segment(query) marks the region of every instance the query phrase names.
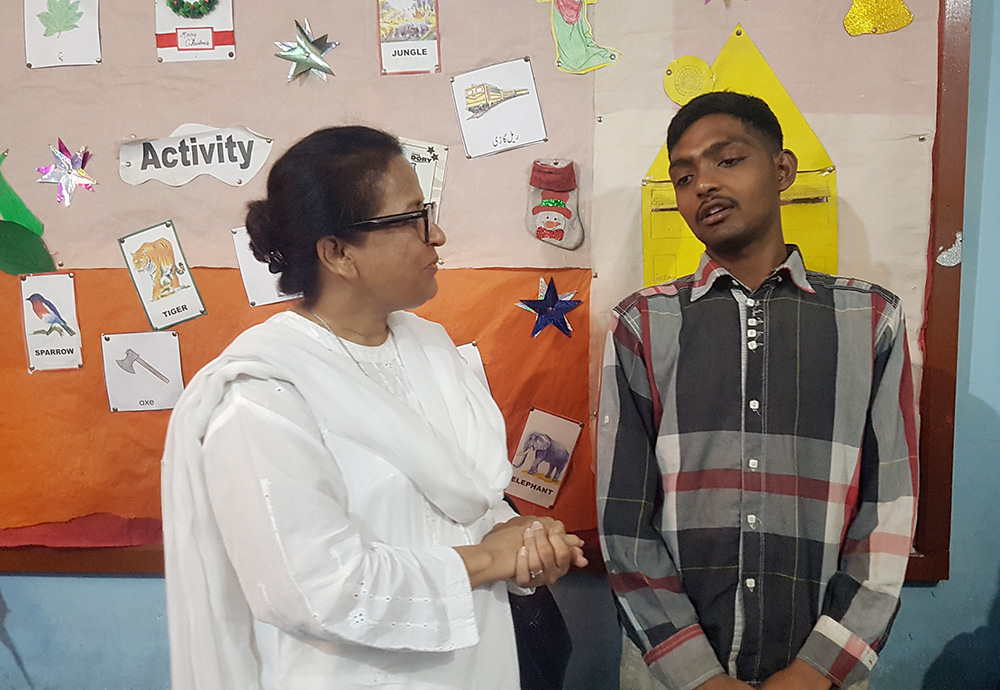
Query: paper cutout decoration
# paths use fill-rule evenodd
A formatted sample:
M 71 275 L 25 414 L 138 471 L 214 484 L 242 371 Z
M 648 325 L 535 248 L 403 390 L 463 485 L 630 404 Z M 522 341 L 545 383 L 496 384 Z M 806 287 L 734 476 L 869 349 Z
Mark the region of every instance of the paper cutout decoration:
M 99 12 L 98 0 L 24 0 L 24 28 L 26 64 L 28 68 L 41 68 L 70 65 L 93 65 L 101 62 L 101 52 L 98 16 Z
M 178 335 L 175 331 L 158 332 L 103 334 L 101 338 L 105 380 L 111 412 L 172 409 L 183 391 L 184 383 L 182 378 Z
M 36 181 L 43 183 L 53 183 L 58 186 L 56 201 L 70 207 L 76 187 L 81 187 L 88 191 L 93 192 L 93 186 L 98 183 L 84 169 L 91 157 L 85 146 L 75 153 L 71 153 L 60 138 L 57 147 L 49 146 L 54 159 L 54 164 L 37 168 L 37 172 L 42 173 L 42 177 Z
M 122 145 L 119 155 L 120 162 L 119 169 L 122 180 L 135 186 L 153 178 L 171 186 L 180 186 L 203 174 L 210 175 L 232 186 L 244 186 L 262 169 L 272 149 L 273 140 L 261 136 L 242 126 L 218 129 L 199 124 L 182 124 L 168 137 L 163 139 L 130 141 Z
M 82 352 L 80 331 L 76 310 L 74 275 L 68 274 L 27 275 L 21 276 L 21 293 L 25 340 L 27 348 L 29 371 L 46 370 L 76 369 L 82 366 Z
M 577 248 L 583 241 L 583 227 L 579 219 L 577 183 L 573 161 L 566 159 L 534 160 L 529 183 L 530 187 L 528 196 L 529 212 L 527 227 L 529 234 L 542 241 L 569 250 Z
M 172 221 L 168 221 L 120 238 L 119 244 L 134 284 L 151 326 L 159 330 L 207 314 L 180 246 Z
M 903 0 L 853 0 L 851 7 L 844 19 L 844 27 L 851 36 L 857 36 L 867 34 L 881 34 L 896 31 L 912 23 L 913 15 Z
M 531 334 L 533 338 L 548 326 L 552 325 L 567 336 L 571 336 L 572 329 L 566 317 L 567 313 L 580 305 L 582 301 L 571 299 L 576 295 L 575 291 L 569 293 L 559 294 L 552 278 L 546 286 L 544 278 L 540 278 L 538 300 L 521 300 L 518 304 L 520 308 L 536 313 L 536 320 Z
M 249 246 L 250 239 L 244 225 L 231 231 L 236 252 L 238 264 L 246 293 L 251 307 L 260 306 L 295 299 L 302 295 L 298 294 L 289 295 L 281 292 L 278 286 L 279 275 L 271 273 L 266 263 L 257 260 Z
M 489 66 L 451 78 L 454 98 L 468 158 L 491 154 L 548 140 L 547 139 L 529 57 Z
M 444 183 L 448 146 L 409 139 L 400 137 L 399 141 L 405 158 L 410 162 L 417 174 L 419 183 L 424 194 L 424 203 L 435 203 L 440 206 Z
M 55 264 L 48 252 L 41 237 L 25 227 L 15 222 L 0 220 L 0 270 L 12 275 L 47 272 L 56 270 Z
M 203 4 L 201 0 L 190 2 L 183 0 L 155 0 L 155 20 L 157 53 L 159 62 L 225 60 L 235 59 L 235 39 L 233 19 L 233 0 L 217 0 L 218 5 L 206 12 L 191 12 L 184 9 L 196 4 Z
M 484 364 L 476 341 L 471 342 L 457 347 L 458 352 L 466 363 L 472 370 L 476 377 L 483 385 L 487 391 L 491 391 Z
M 734 91 L 760 97 L 768 104 L 781 124 L 785 146 L 797 154 L 799 165 L 796 181 L 782 195 L 782 225 L 786 241 L 799 245 L 807 259 L 810 270 L 836 274 L 838 256 L 837 221 L 836 169 L 822 144 L 746 32 L 738 25 L 732 33 L 710 69 L 714 79 L 703 79 L 703 91 L 695 93 L 693 88 L 682 95 L 688 100 L 699 94 L 714 91 Z M 705 246 L 695 238 L 677 210 L 676 196 L 669 177 L 669 155 L 664 144 L 642 181 L 642 212 L 644 285 L 654 285 L 693 273 Z M 674 60 L 670 65 L 695 64 L 696 59 Z
M 328 52 L 340 43 L 327 41 L 328 33 L 314 39 L 307 17 L 303 20 L 304 28 L 295 20 L 296 32 L 295 42 L 273 42 L 281 50 L 274 56 L 292 62 L 287 77 L 287 83 L 303 74 L 312 73 L 327 82 L 327 75 L 335 75 L 323 57 Z
M 556 67 L 565 73 L 582 74 L 607 66 L 620 58 L 622 53 L 614 49 L 597 45 L 592 36 L 592 29 L 587 18 L 586 4 L 593 4 L 593 0 L 548 0 L 539 0 L 539 2 L 552 2 L 551 26 L 557 54 Z
M 43 232 L 43 226 L 41 222 L 27 207 L 8 183 L 0 170 L 0 218 L 17 224 L 40 236 Z M 5 150 L 0 154 L 0 168 L 7 157 L 9 151 Z
M 521 436 L 512 459 L 513 472 L 511 481 L 505 492 L 544 507 L 552 507 L 562 485 L 583 424 L 547 413 L 533 408 L 529 413 Z
M 702 59 L 694 56 L 683 56 L 672 61 L 666 70 L 664 80 L 664 89 L 669 97 L 679 105 L 684 105 L 698 95 L 713 91 L 715 83 L 715 74 L 711 67 Z
M 437 0 L 378 0 L 379 11 L 380 59 L 382 74 L 407 74 L 440 72 L 440 52 L 437 22 Z
M 962 231 L 957 231 L 954 243 L 948 248 L 941 251 L 935 259 L 936 263 L 942 266 L 951 267 L 959 265 L 962 260 L 962 250 L 963 242 Z

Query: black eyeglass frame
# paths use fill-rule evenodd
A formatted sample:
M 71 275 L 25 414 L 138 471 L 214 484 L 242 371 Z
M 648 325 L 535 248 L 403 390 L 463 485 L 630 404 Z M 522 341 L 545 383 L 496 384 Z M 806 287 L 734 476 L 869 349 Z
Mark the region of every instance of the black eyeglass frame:
M 382 229 L 389 226 L 398 225 L 405 222 L 422 218 L 424 222 L 424 243 L 429 245 L 430 224 L 437 221 L 432 220 L 432 214 L 436 207 L 436 202 L 425 203 L 420 210 L 406 212 L 377 217 L 356 222 L 341 228 L 342 231 L 372 231 Z

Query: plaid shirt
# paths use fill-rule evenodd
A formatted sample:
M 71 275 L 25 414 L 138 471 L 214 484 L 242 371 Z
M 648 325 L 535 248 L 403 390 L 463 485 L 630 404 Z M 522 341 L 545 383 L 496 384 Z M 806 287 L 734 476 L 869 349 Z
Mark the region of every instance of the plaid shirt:
M 806 271 L 798 249 L 791 245 L 789 258 L 752 292 L 705 255 L 696 274 L 633 294 L 615 309 L 604 365 L 598 444 L 598 517 L 603 551 L 621 622 L 656 677 L 671 690 L 688 690 L 723 672 L 756 686 L 798 657 L 824 673 L 835 686 L 849 685 L 868 677 L 897 609 L 915 525 L 917 460 L 912 381 L 901 307 L 897 296 L 869 283 Z

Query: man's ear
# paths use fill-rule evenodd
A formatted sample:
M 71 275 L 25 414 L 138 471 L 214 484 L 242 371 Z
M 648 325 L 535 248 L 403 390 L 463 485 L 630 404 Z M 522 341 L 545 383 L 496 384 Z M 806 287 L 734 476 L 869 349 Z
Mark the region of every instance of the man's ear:
M 319 239 L 316 243 L 316 249 L 321 269 L 342 277 L 353 277 L 357 271 L 351 255 L 350 246 L 337 237 L 330 235 Z
M 790 149 L 784 149 L 777 154 L 775 159 L 778 178 L 777 179 L 780 191 L 784 191 L 788 189 L 796 179 L 798 164 L 796 155 Z

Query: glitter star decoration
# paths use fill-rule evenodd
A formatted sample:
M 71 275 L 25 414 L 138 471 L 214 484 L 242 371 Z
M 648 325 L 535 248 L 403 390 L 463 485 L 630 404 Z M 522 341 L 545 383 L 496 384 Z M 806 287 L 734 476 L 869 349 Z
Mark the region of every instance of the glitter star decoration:
M 338 46 L 339 42 L 329 42 L 327 38 L 328 34 L 314 39 L 308 20 L 304 19 L 304 28 L 296 21 L 296 37 L 295 42 L 273 42 L 281 51 L 274 56 L 292 62 L 286 81 L 290 82 L 302 74 L 310 72 L 327 82 L 327 74 L 334 75 L 332 70 L 323 58 L 326 53 Z
M 560 294 L 556 290 L 554 279 L 550 279 L 547 285 L 542 277 L 539 282 L 539 297 L 535 300 L 521 300 L 517 306 L 536 314 L 536 320 L 531 336 L 535 337 L 547 326 L 552 325 L 567 336 L 571 336 L 572 329 L 566 317 L 567 313 L 581 304 L 581 300 L 570 299 L 575 296 L 576 291 Z
M 54 159 L 54 164 L 35 169 L 43 175 L 37 182 L 53 183 L 58 185 L 56 201 L 70 207 L 74 192 L 78 186 L 92 192 L 93 186 L 98 183 L 84 169 L 91 155 L 84 146 L 76 153 L 71 153 L 60 138 L 57 147 L 50 146 Z

